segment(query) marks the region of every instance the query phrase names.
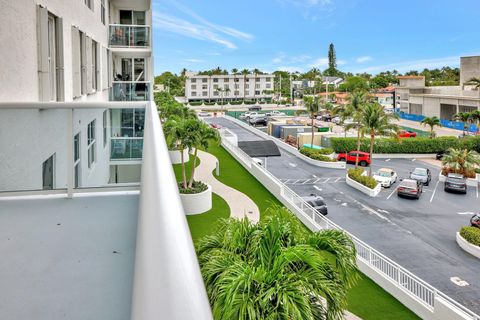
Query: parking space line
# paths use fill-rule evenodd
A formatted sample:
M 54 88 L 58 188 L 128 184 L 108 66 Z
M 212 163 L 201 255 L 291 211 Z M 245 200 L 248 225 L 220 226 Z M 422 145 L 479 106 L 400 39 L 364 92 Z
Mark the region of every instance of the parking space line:
M 339 177 L 334 181 L 337 182 L 341 179 L 343 178 L 341 177 Z
M 301 184 L 305 184 L 311 181 L 312 180 L 308 179 L 306 180 Z
M 432 202 L 436 192 L 438 186 L 440 182 L 441 181 L 437 181 L 436 185 L 431 198 L 430 200 L 430 204 Z
M 397 190 L 399 186 L 399 184 L 390 194 L 387 198 L 387 200 L 390 199 L 390 198 Z
M 312 183 L 314 184 L 318 182 L 319 180 L 320 182 L 320 178 L 318 178 Z
M 323 183 L 327 183 L 331 178 L 327 178 Z

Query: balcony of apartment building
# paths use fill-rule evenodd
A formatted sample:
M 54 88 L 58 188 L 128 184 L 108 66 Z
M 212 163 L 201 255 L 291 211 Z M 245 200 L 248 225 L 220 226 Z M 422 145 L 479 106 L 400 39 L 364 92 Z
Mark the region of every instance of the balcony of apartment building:
M 148 102 L 0 103 L 0 225 L 2 256 L 0 263 L 0 284 L 5 293 L 0 301 L 0 319 L 6 319 L 160 319 L 211 319 L 211 312 L 188 227 L 178 193 L 176 182 L 155 104 Z M 116 161 L 134 160 L 138 163 L 116 163 Z M 125 180 L 114 182 L 113 174 Z
M 144 1 L 138 1 L 135 8 L 132 9 L 132 1 L 129 1 L 129 5 L 125 7 L 122 7 L 122 1 L 113 1 L 110 16 L 111 22 L 109 28 L 109 46 L 114 51 L 128 51 L 132 50 L 143 51 L 151 51 L 151 21 L 149 7 L 142 3 Z
M 151 79 L 150 63 L 151 59 L 148 57 L 133 53 L 132 54 L 120 53 L 112 53 L 113 69 L 113 80 L 109 95 L 110 101 L 148 101 L 151 99 L 152 85 L 151 81 L 147 81 L 147 79 Z

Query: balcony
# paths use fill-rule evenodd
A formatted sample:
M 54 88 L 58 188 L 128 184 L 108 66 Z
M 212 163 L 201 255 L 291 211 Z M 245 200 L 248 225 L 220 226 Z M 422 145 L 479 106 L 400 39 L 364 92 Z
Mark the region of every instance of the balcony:
M 116 24 L 110 25 L 109 40 L 109 44 L 111 48 L 139 48 L 144 49 L 150 47 L 150 26 L 142 25 L 125 25 Z
M 150 91 L 151 82 L 145 81 L 113 81 L 110 90 L 109 97 L 110 101 L 150 101 Z

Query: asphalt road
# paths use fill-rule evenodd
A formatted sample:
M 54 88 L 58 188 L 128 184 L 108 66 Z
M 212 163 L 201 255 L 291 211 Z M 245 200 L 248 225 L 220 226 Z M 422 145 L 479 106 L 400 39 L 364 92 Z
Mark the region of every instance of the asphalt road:
M 480 261 L 462 250 L 455 242 L 456 233 L 463 226 L 467 225 L 473 212 L 478 212 L 480 201 L 478 188 L 470 187 L 466 195 L 446 193 L 443 189 L 443 183 L 438 181 L 439 168 L 419 160 L 397 159 L 374 160 L 373 170 L 383 167 L 392 168 L 397 172 L 399 179 L 406 178 L 415 167 L 428 167 L 432 172 L 432 180 L 429 186 L 424 187 L 424 191 L 419 200 L 399 198 L 396 194 L 397 182 L 391 188 L 385 189 L 375 198 L 371 198 L 348 186 L 345 181 L 345 171 L 312 166 L 294 155 L 281 149 L 282 157 L 268 158 L 267 169 L 286 184 L 299 195 L 304 196 L 314 193 L 325 198 L 329 211 L 328 218 L 402 266 L 475 312 L 480 313 Z M 264 139 L 224 118 L 208 118 L 207 122 L 213 122 L 229 129 L 237 135 L 239 141 L 258 140 Z M 469 283 L 465 286 L 460 286 L 452 281 L 453 276 Z

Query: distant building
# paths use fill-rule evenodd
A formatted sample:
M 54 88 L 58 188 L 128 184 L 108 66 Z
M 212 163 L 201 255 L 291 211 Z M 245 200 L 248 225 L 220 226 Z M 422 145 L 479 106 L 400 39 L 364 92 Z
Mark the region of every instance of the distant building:
M 202 101 L 219 101 L 223 99 L 225 101 L 246 100 L 264 100 L 273 98 L 274 82 L 275 75 L 271 74 L 228 75 L 200 75 L 193 73 L 187 74 L 185 89 L 185 94 L 187 102 Z
M 475 56 L 471 57 L 462 57 L 460 62 L 460 86 L 455 86 L 427 87 L 425 84 L 425 78 L 421 76 L 407 76 L 399 77 L 400 83 L 396 88 L 396 107 L 405 113 L 439 117 L 440 119 L 451 120 L 456 113 L 461 112 L 470 112 L 480 109 L 480 91 L 472 86 L 466 84 L 472 77 L 480 77 L 480 56 Z
M 387 109 L 393 109 L 395 104 L 395 91 L 396 87 L 390 86 L 389 87 L 377 89 L 376 91 L 371 94 L 380 105 Z
M 338 88 L 338 86 L 344 82 L 344 79 L 339 77 L 332 77 L 328 76 L 326 77 L 322 77 L 323 86 L 324 85 L 332 85 L 336 88 Z

